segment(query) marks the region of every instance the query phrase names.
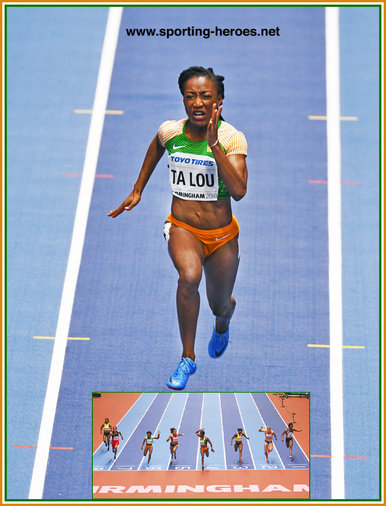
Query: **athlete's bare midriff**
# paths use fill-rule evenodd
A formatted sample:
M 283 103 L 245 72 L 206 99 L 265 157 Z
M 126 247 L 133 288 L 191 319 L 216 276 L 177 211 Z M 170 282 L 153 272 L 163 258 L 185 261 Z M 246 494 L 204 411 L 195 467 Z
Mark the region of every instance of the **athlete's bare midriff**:
M 183 200 L 173 195 L 172 206 L 172 215 L 178 220 L 198 229 L 207 230 L 218 229 L 226 226 L 232 221 L 232 212 L 229 198 L 220 200 L 207 202 L 203 201 L 197 201 Z

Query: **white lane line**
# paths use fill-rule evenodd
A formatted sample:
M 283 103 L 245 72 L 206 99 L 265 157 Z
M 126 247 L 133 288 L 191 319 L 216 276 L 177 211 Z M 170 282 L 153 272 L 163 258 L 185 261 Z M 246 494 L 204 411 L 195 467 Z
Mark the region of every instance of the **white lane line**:
M 266 424 L 264 419 L 253 396 L 251 392 L 250 395 L 258 413 L 265 427 L 268 427 L 268 425 Z M 278 451 L 272 438 L 273 449 L 274 449 L 277 456 L 282 466 L 282 470 L 286 469 Z M 265 433 L 264 435 L 264 441 L 265 439 Z M 266 395 L 268 397 L 266 393 L 263 394 Z M 263 467 L 262 467 L 263 469 L 265 468 Z
M 130 434 L 130 436 L 123 436 L 127 439 L 125 439 L 125 443 L 123 444 L 121 449 L 117 455 L 117 459 L 119 455 L 122 451 L 123 451 L 125 447 L 130 440 L 139 425 L 153 404 L 158 394 L 154 393 L 154 396 L 142 416 L 138 421 L 136 425 Z M 110 471 L 115 462 L 113 460 L 113 462 L 107 470 Z M 130 410 L 126 413 L 127 414 L 128 414 Z M 104 445 L 102 443 L 100 446 Z M 121 421 L 122 421 L 124 417 L 123 417 Z M 117 466 L 117 470 L 119 469 Z
M 203 393 L 202 403 L 201 406 L 200 425 L 199 429 L 203 428 L 202 427 L 203 413 L 204 409 L 205 397 L 205 393 Z M 197 443 L 197 447 L 196 466 L 196 470 L 198 470 L 200 453 L 200 439 L 198 439 Z
M 178 394 L 171 393 L 168 401 L 161 416 L 157 425 L 153 433 L 154 434 L 156 434 L 159 430 L 159 426 L 160 426 L 166 412 L 172 400 L 174 395 L 180 395 Z M 149 457 L 148 453 L 146 456 L 143 456 L 137 469 L 137 471 L 141 470 L 142 464 L 143 466 L 145 462 Z M 161 394 L 157 393 L 157 396 Z
M 342 317 L 342 256 L 341 233 L 341 158 L 340 123 L 340 75 L 339 52 L 339 7 L 325 7 L 326 23 L 325 29 L 326 47 L 326 89 L 327 111 L 327 141 L 328 207 L 328 237 L 329 259 L 329 304 L 330 326 L 330 410 L 331 432 L 331 499 L 345 499 L 344 452 L 343 391 L 343 375 L 342 350 L 343 340 Z
M 234 393 L 234 395 L 239 413 L 241 419 L 243 430 L 245 430 L 245 424 L 243 420 L 243 418 L 236 393 Z M 252 464 L 253 462 L 254 469 L 257 469 L 254 458 L 252 450 L 250 444 L 249 439 L 247 439 L 247 442 L 250 453 L 252 460 Z
M 122 12 L 122 7 L 111 7 L 109 11 L 100 64 L 88 139 L 76 212 L 69 256 L 63 288 L 53 351 L 36 452 L 28 499 L 42 499 L 51 440 L 62 374 L 74 298 L 81 259 L 98 157 L 113 66 Z
M 188 398 L 190 394 L 188 393 L 187 392 L 186 396 L 183 409 L 182 408 L 180 419 L 177 428 L 177 433 L 179 433 L 180 427 L 183 417 L 188 399 Z M 166 469 L 168 470 L 170 466 L 172 460 L 172 456 L 170 455 Z
M 225 446 L 226 444 L 224 434 L 224 427 L 223 420 L 222 409 L 221 394 L 219 393 L 219 404 L 221 431 L 222 433 L 223 449 L 224 463 L 225 469 L 228 469 L 227 463 Z

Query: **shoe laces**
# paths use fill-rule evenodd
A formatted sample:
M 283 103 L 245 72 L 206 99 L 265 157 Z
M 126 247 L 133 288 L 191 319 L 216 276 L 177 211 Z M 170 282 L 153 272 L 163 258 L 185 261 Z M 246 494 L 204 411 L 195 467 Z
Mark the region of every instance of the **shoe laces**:
M 173 377 L 181 377 L 181 375 L 186 374 L 190 374 L 190 369 L 187 358 L 185 357 L 183 357 L 177 368 L 173 374 Z

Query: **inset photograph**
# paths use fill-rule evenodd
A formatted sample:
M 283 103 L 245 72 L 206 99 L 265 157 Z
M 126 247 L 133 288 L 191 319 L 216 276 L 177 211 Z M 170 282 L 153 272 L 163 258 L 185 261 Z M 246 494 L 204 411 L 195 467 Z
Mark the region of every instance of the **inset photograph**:
M 93 499 L 137 499 L 212 499 L 300 499 L 309 498 L 309 394 L 305 392 L 294 392 L 158 393 L 122 393 L 101 392 L 93 394 Z

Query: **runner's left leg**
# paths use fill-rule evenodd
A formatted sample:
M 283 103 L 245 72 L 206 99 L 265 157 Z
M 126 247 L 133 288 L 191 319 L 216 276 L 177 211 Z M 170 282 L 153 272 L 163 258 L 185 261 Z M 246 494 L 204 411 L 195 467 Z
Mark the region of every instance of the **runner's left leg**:
M 206 288 L 209 305 L 213 313 L 216 317 L 216 331 L 223 334 L 228 328 L 231 319 L 236 306 L 236 302 L 232 295 L 234 285 L 239 263 L 239 255 L 238 238 L 235 237 L 206 258 L 204 262 L 204 269 L 206 281 Z

